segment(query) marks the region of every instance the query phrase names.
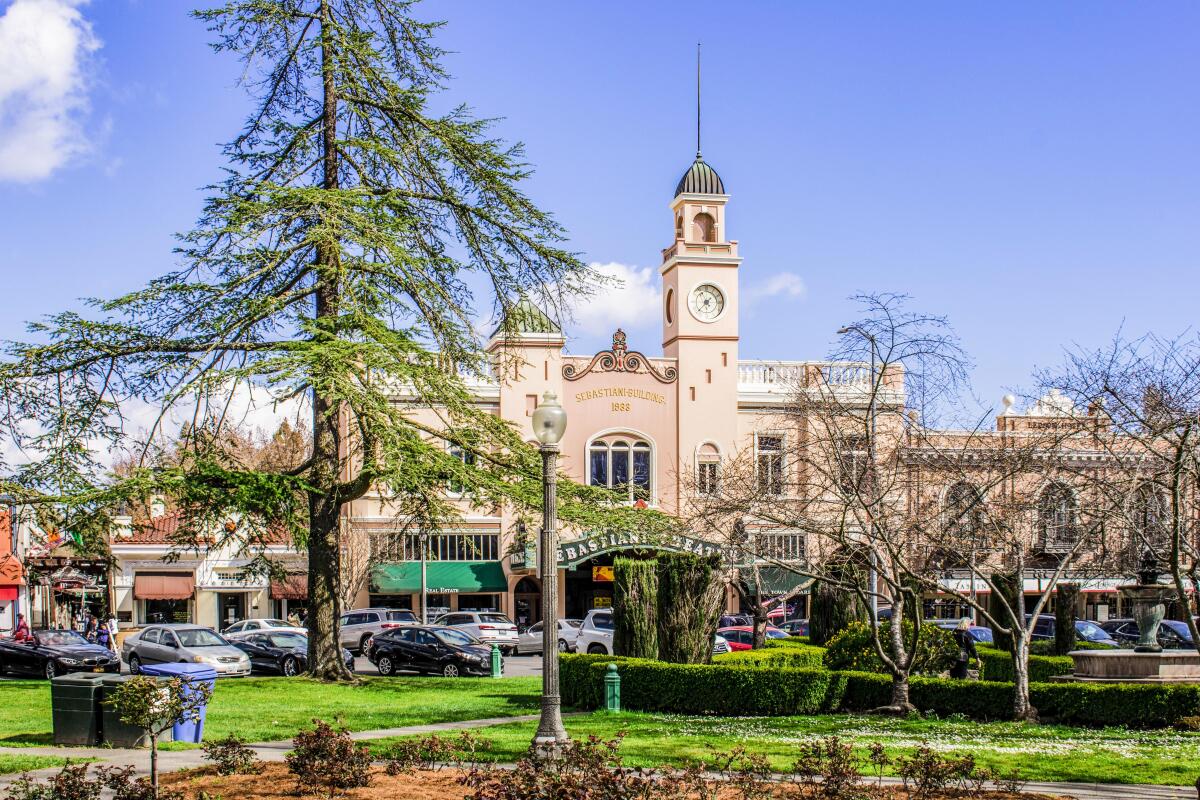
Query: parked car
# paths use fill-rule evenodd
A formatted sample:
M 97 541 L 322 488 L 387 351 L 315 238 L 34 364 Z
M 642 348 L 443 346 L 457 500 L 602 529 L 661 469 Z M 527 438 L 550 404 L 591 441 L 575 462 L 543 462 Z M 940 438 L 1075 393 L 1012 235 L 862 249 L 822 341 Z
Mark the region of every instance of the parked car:
M 355 654 L 364 654 L 369 640 L 381 631 L 418 623 L 418 618 L 412 611 L 401 609 L 377 608 L 365 608 L 344 612 L 340 619 L 340 644 Z
M 228 637 L 234 635 L 261 631 L 292 632 L 307 635 L 307 629 L 301 626 L 295 626 L 285 620 L 273 619 L 247 619 L 235 623 L 227 627 L 222 631 L 222 635 Z
M 150 626 L 125 638 L 122 647 L 122 655 L 132 674 L 140 674 L 142 665 L 149 664 L 179 662 L 191 662 L 208 664 L 216 670 L 219 677 L 233 677 L 250 675 L 251 664 L 248 656 L 215 631 L 202 626 L 187 624 L 162 624 Z
M 992 629 L 988 627 L 971 624 L 967 631 L 977 643 L 990 644 L 994 644 L 994 638 Z M 927 624 L 931 624 L 947 630 L 952 630 L 956 629 L 959 623 L 959 619 L 937 619 L 935 620 L 926 620 Z
M 368 657 L 382 675 L 388 676 L 400 671 L 413 671 L 437 674 L 446 677 L 457 677 L 465 675 L 487 676 L 491 675 L 491 647 L 462 629 L 442 626 L 407 626 L 399 629 L 391 629 L 374 636 Z
M 582 620 L 574 619 L 559 619 L 558 624 L 558 633 L 557 646 L 559 652 L 574 652 L 582 624 Z M 542 653 L 543 622 L 535 623 L 517 636 L 516 653 Z
M 592 609 L 585 617 L 576 641 L 576 652 L 612 655 L 612 639 L 614 624 L 611 609 Z
M 752 649 L 753 643 L 753 626 L 732 626 L 718 629 L 717 633 L 726 639 L 731 650 L 735 651 L 748 650 Z M 767 625 L 765 632 L 766 638 L 773 639 L 785 639 L 790 638 L 789 634 L 773 626 Z
M 793 619 L 777 624 L 777 627 L 792 636 L 801 637 L 805 637 L 809 636 L 809 621 L 806 619 Z
M 518 643 L 517 626 L 504 614 L 492 611 L 458 611 L 443 615 L 435 621 L 435 625 L 456 628 L 489 645 L 494 644 L 507 656 L 517 651 Z
M 731 652 L 731 648 L 728 641 L 724 637 L 719 634 L 714 636 L 713 652 L 713 656 L 722 655 Z
M 718 625 L 719 628 L 736 626 L 741 625 L 749 625 L 753 623 L 751 615 L 739 613 L 737 614 L 726 614 L 721 616 Z
M 299 674 L 307 670 L 308 639 L 306 635 L 289 631 L 275 631 L 270 630 L 244 633 L 228 638 L 232 645 L 246 653 L 251 663 L 251 669 L 276 673 L 289 677 Z M 354 671 L 354 656 L 344 647 L 341 652 L 348 670 Z
M 1195 646 L 1187 623 L 1176 620 L 1162 620 L 1157 635 L 1158 645 L 1165 649 L 1194 649 Z M 1140 627 L 1134 619 L 1111 619 L 1101 624 L 1102 628 L 1124 647 L 1133 647 L 1140 637 Z
M 1114 648 L 1121 646 L 1100 625 L 1088 620 L 1076 620 L 1075 624 L 1078 640 Z M 1040 615 L 1034 625 L 1032 635 L 1032 640 L 1054 640 L 1056 631 L 1055 616 L 1047 614 Z M 1026 615 L 1026 625 L 1030 624 L 1031 616 Z
M 79 633 L 69 630 L 47 629 L 32 631 L 32 639 L 20 642 L 9 639 L 0 639 L 0 674 L 10 672 L 43 676 L 50 680 L 58 675 L 74 672 L 120 672 L 120 658 L 104 646 L 90 643 Z

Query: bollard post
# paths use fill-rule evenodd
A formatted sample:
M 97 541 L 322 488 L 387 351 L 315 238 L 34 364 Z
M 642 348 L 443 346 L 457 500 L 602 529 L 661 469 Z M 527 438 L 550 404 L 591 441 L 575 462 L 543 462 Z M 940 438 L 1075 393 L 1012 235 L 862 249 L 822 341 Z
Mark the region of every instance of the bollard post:
M 502 677 L 502 657 L 498 646 L 493 644 L 491 650 L 491 677 L 496 678 Z
M 620 686 L 621 680 L 615 663 L 610 663 L 607 668 L 604 678 L 605 694 L 605 705 L 606 711 L 616 713 L 620 712 L 621 708 L 620 703 Z

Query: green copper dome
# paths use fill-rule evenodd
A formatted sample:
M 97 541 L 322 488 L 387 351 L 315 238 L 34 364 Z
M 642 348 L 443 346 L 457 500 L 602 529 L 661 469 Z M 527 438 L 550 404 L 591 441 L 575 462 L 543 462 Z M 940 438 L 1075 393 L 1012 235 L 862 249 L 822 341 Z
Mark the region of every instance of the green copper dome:
M 675 197 L 685 193 L 692 194 L 703 194 L 724 195 L 725 191 L 722 180 L 715 170 L 710 166 L 697 153 L 697 158 L 680 179 L 675 192 Z

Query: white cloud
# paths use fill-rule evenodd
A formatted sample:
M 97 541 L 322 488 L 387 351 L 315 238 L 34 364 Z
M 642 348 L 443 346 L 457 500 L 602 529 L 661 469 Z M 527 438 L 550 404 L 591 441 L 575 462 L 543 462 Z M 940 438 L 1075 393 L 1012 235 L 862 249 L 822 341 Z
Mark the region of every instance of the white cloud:
M 80 122 L 88 109 L 89 61 L 101 44 L 78 8 L 86 0 L 14 0 L 0 18 L 0 180 L 30 182 L 47 178 L 52 172 L 88 150 L 89 142 Z
M 611 280 L 608 284 L 600 287 L 591 295 L 580 299 L 573 308 L 574 328 L 571 333 L 594 336 L 610 335 L 617 327 L 628 328 L 656 327 L 661 321 L 661 286 L 656 270 L 612 262 L 604 264 L 594 263 L 590 267 Z
M 749 285 L 742 293 L 742 302 L 744 306 L 749 306 L 758 301 L 765 299 L 784 298 L 799 299 L 806 296 L 807 289 L 802 279 L 794 273 L 788 272 L 782 272 L 771 276 L 762 282 Z

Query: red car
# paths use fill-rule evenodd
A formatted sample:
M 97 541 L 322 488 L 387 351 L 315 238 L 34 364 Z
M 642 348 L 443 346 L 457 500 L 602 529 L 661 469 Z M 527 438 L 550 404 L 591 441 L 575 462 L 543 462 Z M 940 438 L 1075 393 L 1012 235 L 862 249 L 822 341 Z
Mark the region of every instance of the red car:
M 731 651 L 740 651 L 752 649 L 753 637 L 753 626 L 730 626 L 718 630 L 718 634 L 727 640 Z M 786 639 L 790 638 L 788 633 L 773 626 L 767 625 L 765 633 L 767 639 Z

